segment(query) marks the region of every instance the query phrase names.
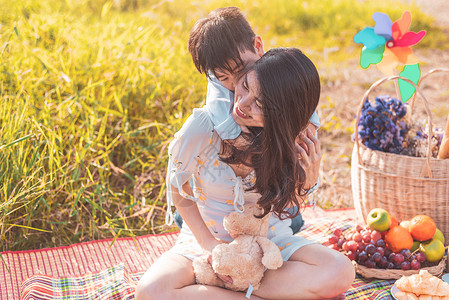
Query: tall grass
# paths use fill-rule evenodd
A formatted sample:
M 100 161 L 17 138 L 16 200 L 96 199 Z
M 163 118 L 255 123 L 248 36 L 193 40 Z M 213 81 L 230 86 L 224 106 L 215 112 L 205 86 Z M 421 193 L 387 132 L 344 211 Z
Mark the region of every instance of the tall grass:
M 216 7 L 234 5 L 241 7 L 257 31 L 264 37 L 267 49 L 276 46 L 298 46 L 307 49 L 319 66 L 323 48 L 338 46 L 342 53 L 334 59 L 345 59 L 355 51 L 351 38 L 358 30 L 372 23 L 371 14 L 375 11 L 384 11 L 397 19 L 405 7 L 395 2 L 362 2 L 355 0 L 291 1 L 286 0 L 185 2 L 180 0 L 164 1 L 130 1 L 48 0 L 14 1 L 0 0 L 0 94 L 0 250 L 15 250 L 56 246 L 109 237 L 132 236 L 169 230 L 161 225 L 164 213 L 164 183 L 167 145 L 173 133 L 177 131 L 193 108 L 203 104 L 205 93 L 205 79 L 194 68 L 186 48 L 188 33 L 194 22 Z M 425 39 L 424 47 L 431 47 L 444 42 L 444 35 L 432 26 L 432 19 L 412 7 L 415 27 L 428 29 L 430 38 Z

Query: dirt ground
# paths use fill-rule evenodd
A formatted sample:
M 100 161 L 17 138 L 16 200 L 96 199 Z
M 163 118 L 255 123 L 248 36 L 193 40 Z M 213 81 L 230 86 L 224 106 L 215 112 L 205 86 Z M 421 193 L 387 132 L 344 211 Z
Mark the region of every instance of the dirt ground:
M 321 187 L 317 194 L 317 200 L 324 208 L 331 207 L 353 207 L 350 171 L 351 156 L 353 145 L 349 128 L 354 127 L 354 119 L 365 92 L 370 85 L 384 76 L 374 65 L 365 70 L 359 66 L 359 57 L 355 57 L 343 65 L 333 66 L 320 70 L 320 73 L 330 79 L 322 88 L 322 96 L 320 102 L 320 116 L 323 124 L 327 122 L 340 122 L 341 129 L 329 132 L 321 131 L 320 138 L 322 145 L 323 158 L 320 175 Z M 432 112 L 432 120 L 436 127 L 444 128 L 449 114 L 449 73 L 436 73 L 422 82 L 422 87 Z M 414 53 L 420 60 L 422 74 L 426 74 L 430 70 L 436 68 L 444 68 L 449 69 L 449 51 L 436 49 L 428 50 L 419 50 L 414 49 Z M 436 23 L 444 29 L 449 39 L 449 1 L 443 0 L 416 0 L 415 2 L 427 13 L 434 16 Z M 416 97 L 415 106 L 413 116 L 423 121 L 426 117 L 424 106 L 419 97 Z M 389 83 L 381 86 L 374 91 L 373 96 L 389 94 L 395 95 L 394 83 Z M 410 3 L 412 1 L 404 0 L 402 1 Z

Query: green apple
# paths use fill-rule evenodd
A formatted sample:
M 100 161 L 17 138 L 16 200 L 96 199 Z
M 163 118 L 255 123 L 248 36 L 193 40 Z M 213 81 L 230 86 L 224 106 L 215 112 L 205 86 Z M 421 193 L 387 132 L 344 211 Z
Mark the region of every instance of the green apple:
M 444 256 L 445 250 L 444 244 L 438 239 L 436 239 L 432 238 L 430 241 L 422 242 L 420 246 L 420 251 L 424 253 L 426 256 L 426 260 L 430 262 L 436 262 L 440 260 Z
M 376 230 L 380 232 L 384 232 L 388 230 L 390 228 L 391 222 L 391 218 L 387 211 L 381 208 L 375 208 L 370 211 L 367 217 L 367 223 L 372 230 Z
M 435 233 L 433 237 L 433 239 L 437 239 L 441 241 L 444 245 L 445 241 L 445 239 L 443 233 L 437 228 Z

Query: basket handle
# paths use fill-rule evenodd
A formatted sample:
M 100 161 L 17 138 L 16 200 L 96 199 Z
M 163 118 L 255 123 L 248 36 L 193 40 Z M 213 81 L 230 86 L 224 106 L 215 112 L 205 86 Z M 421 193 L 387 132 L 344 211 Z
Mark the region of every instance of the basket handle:
M 362 98 L 361 103 L 358 109 L 355 125 L 355 142 L 357 149 L 358 160 L 359 164 L 363 165 L 360 152 L 360 144 L 358 132 L 358 129 L 361 112 L 364 103 L 374 89 L 375 88 L 387 81 L 401 79 L 411 84 L 415 87 L 416 91 L 420 96 L 424 103 L 427 115 L 427 119 L 429 124 L 428 129 L 428 140 L 427 159 L 423 169 L 420 176 L 427 176 L 432 179 L 432 173 L 430 165 L 430 159 L 432 155 L 431 140 L 431 135 L 432 123 L 431 114 L 428 102 L 426 98 L 418 86 L 414 82 L 407 78 L 396 75 L 393 76 L 385 77 L 379 80 L 372 84 L 370 88 L 366 91 Z
M 420 78 L 419 82 L 418 83 L 418 87 L 422 88 L 421 87 L 422 82 L 430 75 L 434 73 L 443 72 L 449 72 L 449 69 L 445 68 L 435 68 L 433 69 L 432 69 Z M 411 102 L 410 106 L 413 111 L 416 96 L 416 92 L 411 101 Z

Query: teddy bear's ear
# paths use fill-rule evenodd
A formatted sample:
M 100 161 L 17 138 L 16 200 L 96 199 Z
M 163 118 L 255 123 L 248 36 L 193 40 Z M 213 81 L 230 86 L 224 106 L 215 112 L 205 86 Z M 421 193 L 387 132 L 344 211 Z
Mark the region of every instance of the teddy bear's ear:
M 245 205 L 244 207 L 245 211 L 247 214 L 256 215 L 261 215 L 263 211 L 262 210 L 261 208 L 256 205 L 250 204 L 252 205 Z

